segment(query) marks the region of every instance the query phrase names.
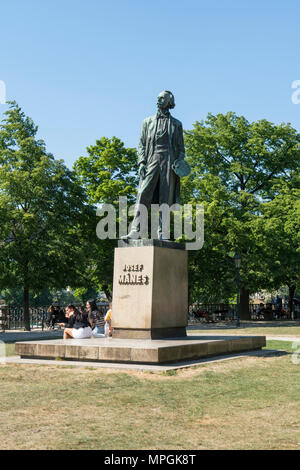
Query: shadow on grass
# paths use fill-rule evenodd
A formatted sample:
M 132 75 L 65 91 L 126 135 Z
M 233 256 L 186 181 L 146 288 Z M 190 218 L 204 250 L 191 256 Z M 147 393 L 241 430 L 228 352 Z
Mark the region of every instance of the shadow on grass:
M 290 355 L 291 353 L 287 351 L 283 350 L 264 349 L 263 348 L 262 353 L 267 353 L 265 355 L 268 357 L 276 357 Z M 249 355 L 251 355 L 250 353 Z M 263 355 L 265 354 L 261 354 Z
M 2 335 L 0 335 L 0 340 L 6 344 L 14 344 L 17 342 L 23 342 L 51 340 L 62 339 L 62 336 L 44 336 L 38 337 L 40 336 L 28 337 L 16 339 L 15 337 L 13 338 L 9 336 L 6 337 Z

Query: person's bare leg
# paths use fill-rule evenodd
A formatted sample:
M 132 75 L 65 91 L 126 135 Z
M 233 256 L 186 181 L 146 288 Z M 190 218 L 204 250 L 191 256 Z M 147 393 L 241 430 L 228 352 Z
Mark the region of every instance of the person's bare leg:
M 73 338 L 72 331 L 71 329 L 66 329 L 65 328 L 64 333 L 63 339 L 68 339 Z

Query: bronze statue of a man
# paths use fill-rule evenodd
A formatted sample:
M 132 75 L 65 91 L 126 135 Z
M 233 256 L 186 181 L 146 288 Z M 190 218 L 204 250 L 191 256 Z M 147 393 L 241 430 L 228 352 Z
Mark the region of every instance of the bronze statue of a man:
M 183 161 L 185 154 L 182 125 L 180 121 L 172 117 L 169 110 L 175 107 L 174 95 L 169 91 L 162 91 L 158 96 L 157 104 L 158 110 L 156 115 L 146 118 L 143 122 L 138 151 L 138 160 L 140 180 L 135 212 L 130 233 L 122 239 L 137 238 L 138 232 L 138 206 L 142 204 L 148 209 L 153 204 L 162 204 L 166 203 L 170 206 L 176 203 L 180 204 L 180 176 L 186 175 Z M 161 224 L 159 224 L 159 229 L 158 238 L 161 238 Z

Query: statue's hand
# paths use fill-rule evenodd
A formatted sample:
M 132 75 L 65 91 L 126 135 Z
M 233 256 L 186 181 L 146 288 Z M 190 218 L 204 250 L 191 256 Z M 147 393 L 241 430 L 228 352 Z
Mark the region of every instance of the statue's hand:
M 146 170 L 146 166 L 145 164 L 141 164 L 139 168 L 139 177 L 143 179 L 145 178 Z

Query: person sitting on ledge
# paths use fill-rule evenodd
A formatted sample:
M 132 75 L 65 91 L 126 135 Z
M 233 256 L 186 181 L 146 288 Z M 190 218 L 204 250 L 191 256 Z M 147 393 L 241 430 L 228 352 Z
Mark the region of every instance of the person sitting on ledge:
M 92 331 L 88 321 L 88 317 L 87 314 L 82 313 L 77 310 L 74 306 L 70 304 L 66 308 L 66 317 L 68 320 L 67 324 L 61 323 L 59 325 L 65 328 L 64 333 L 63 339 L 68 339 L 72 338 L 79 339 L 90 338 L 92 334 Z
M 106 314 L 104 318 L 104 321 L 108 323 L 109 327 L 109 336 L 112 336 L 113 329 L 112 326 L 112 302 L 110 302 L 109 307 L 109 309 Z
M 104 333 L 104 324 L 105 324 L 103 312 L 99 311 L 95 300 L 91 299 L 87 301 L 86 305 L 88 312 L 88 319 L 90 324 L 92 328 L 92 337 L 96 338 L 100 338 L 105 336 Z

